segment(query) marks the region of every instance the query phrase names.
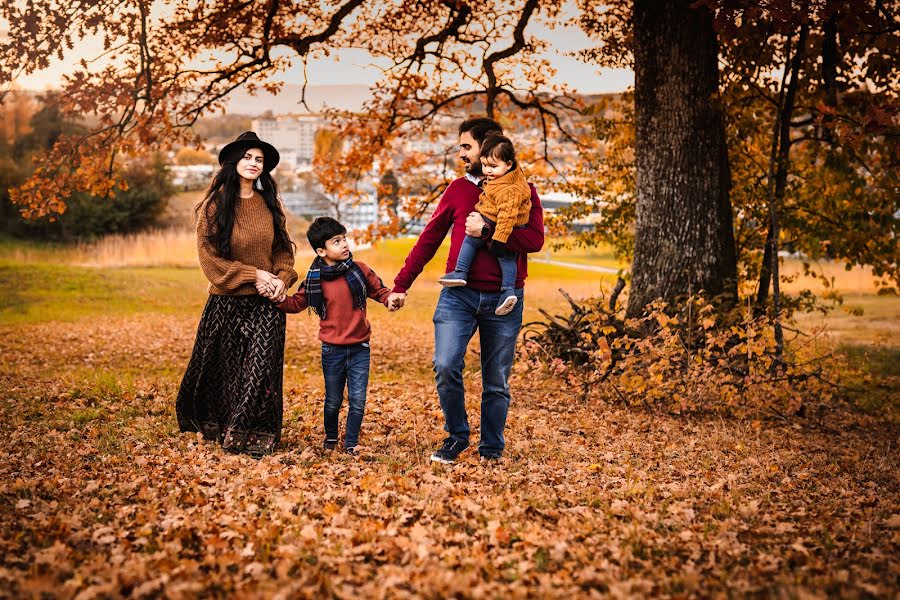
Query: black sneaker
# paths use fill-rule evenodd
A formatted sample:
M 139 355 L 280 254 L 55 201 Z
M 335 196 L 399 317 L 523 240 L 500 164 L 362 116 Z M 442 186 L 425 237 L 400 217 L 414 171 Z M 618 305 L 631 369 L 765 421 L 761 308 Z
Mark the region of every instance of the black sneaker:
M 359 457 L 360 455 L 360 451 L 358 446 L 353 446 L 351 447 L 345 448 L 344 452 L 348 455 L 352 457 Z
M 332 440 L 326 439 L 323 443 L 323 449 L 327 451 L 332 451 L 336 449 L 337 445 L 337 440 Z
M 480 458 L 482 462 L 497 463 L 502 460 L 502 454 L 498 453 L 493 453 L 489 454 L 480 454 Z
M 447 464 L 453 464 L 456 460 L 460 453 L 467 449 L 469 444 L 455 439 L 449 436 L 443 443 L 441 447 L 431 454 L 431 461 Z

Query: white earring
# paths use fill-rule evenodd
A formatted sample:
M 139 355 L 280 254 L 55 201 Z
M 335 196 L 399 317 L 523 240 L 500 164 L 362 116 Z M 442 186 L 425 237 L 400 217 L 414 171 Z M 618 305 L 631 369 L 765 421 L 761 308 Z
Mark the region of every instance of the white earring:
M 260 178 L 257 178 L 256 181 L 256 188 L 261 191 L 264 189 Z

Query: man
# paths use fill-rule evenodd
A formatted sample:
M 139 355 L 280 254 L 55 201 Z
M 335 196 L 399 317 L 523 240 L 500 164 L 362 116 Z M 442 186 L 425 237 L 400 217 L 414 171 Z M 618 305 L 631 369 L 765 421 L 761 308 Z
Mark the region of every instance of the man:
M 430 458 L 436 462 L 452 464 L 469 445 L 470 430 L 467 417 L 462 373 L 467 345 L 477 329 L 480 335 L 483 391 L 481 406 L 481 433 L 478 451 L 485 460 L 500 459 L 505 448 L 504 431 L 510 400 L 508 381 L 515 353 L 515 346 L 522 321 L 524 281 L 527 276 L 527 253 L 540 251 L 545 241 L 542 208 L 536 190 L 531 186 L 532 204 L 528 225 L 514 229 L 507 242 L 507 249 L 518 253 L 516 288 L 517 302 L 512 312 L 503 316 L 495 315 L 500 292 L 501 274 L 498 261 L 485 249 L 480 249 L 473 260 L 466 286 L 443 288 L 434 315 L 435 337 L 434 368 L 436 375 L 436 384 L 448 436 Z M 503 133 L 497 121 L 482 117 L 467 119 L 459 127 L 459 156 L 465 167 L 465 176 L 450 183 L 396 278 L 388 303 L 393 310 L 402 307 L 412 283 L 431 259 L 452 227 L 451 243 L 446 272 L 454 269 L 465 234 L 491 239 L 492 228 L 474 209 L 480 195 L 483 176 L 479 156 L 481 144 L 489 132 Z

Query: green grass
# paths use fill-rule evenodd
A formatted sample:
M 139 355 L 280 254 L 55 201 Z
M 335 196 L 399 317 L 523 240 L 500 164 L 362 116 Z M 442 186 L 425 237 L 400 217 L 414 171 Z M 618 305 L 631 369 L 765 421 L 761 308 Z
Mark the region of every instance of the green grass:
M 590 248 L 553 249 L 548 241 L 541 252 L 529 256 L 541 260 L 552 260 L 592 266 L 601 266 L 617 269 L 626 268 L 627 264 L 616 259 L 611 249 L 606 247 Z M 412 248 L 417 238 L 413 237 L 405 237 L 396 239 L 384 240 L 371 248 L 359 252 L 360 257 L 367 256 L 369 261 L 373 252 L 381 259 L 402 266 L 406 256 Z M 443 268 L 449 252 L 449 235 L 426 268 Z M 578 269 L 566 269 L 580 274 L 586 271 Z M 529 264 L 529 274 L 532 270 L 533 265 Z
M 206 282 L 198 269 L 145 268 L 102 269 L 38 263 L 22 265 L 0 260 L 0 324 L 36 323 L 54 321 L 67 322 L 93 316 L 124 315 L 143 312 L 159 312 L 167 314 L 198 313 L 202 305 Z
M 103 412 L 102 410 L 95 408 L 84 408 L 73 411 L 70 415 L 75 427 L 79 428 L 93 421 L 98 419 L 102 416 Z
M 571 310 L 567 302 L 558 290 L 563 289 L 575 299 L 590 297 L 611 290 L 616 279 L 614 275 L 529 261 L 529 276 L 526 284 L 524 322 L 543 321 L 544 317 L 538 311 L 539 307 L 553 314 L 567 314 Z M 381 321 L 396 318 L 430 324 L 440 287 L 437 281 L 444 272 L 449 249 L 449 235 L 433 258 L 418 277 L 410 290 L 404 309 L 396 315 L 381 315 L 379 310 L 370 310 L 370 319 L 376 332 Z M 411 237 L 380 241 L 376 246 L 354 252 L 354 256 L 373 268 L 388 286 L 393 285 L 393 279 L 401 268 L 416 239 Z M 298 258 L 297 267 L 302 273 L 304 258 Z M 425 334 L 431 336 L 430 330 Z
M 797 315 L 798 323 L 802 329 L 809 331 L 823 329 L 841 343 L 876 345 L 882 344 L 895 345 L 900 337 L 900 297 L 888 295 L 884 296 L 854 293 L 845 295 L 843 304 L 834 309 L 824 316 L 820 313 L 803 314 Z
M 70 391 L 73 399 L 84 399 L 91 407 L 106 402 L 118 402 L 134 395 L 133 379 L 130 375 L 119 370 L 114 371 L 106 370 L 91 369 L 74 369 L 68 374 L 72 381 Z
M 846 354 L 852 366 L 862 371 L 862 376 L 853 376 L 843 383 L 849 388 L 848 398 L 862 409 L 869 412 L 900 414 L 900 348 L 892 347 L 874 347 L 866 345 L 853 345 L 845 344 L 840 346 L 840 350 Z

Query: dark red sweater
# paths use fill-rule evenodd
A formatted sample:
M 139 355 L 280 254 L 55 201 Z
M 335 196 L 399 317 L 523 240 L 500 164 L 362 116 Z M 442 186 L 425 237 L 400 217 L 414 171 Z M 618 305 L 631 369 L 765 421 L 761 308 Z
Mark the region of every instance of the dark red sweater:
M 321 280 L 322 289 L 327 309 L 327 318 L 319 321 L 319 340 L 330 344 L 347 345 L 370 341 L 371 329 L 364 310 L 354 309 L 350 288 L 345 278 L 341 277 L 331 281 Z M 360 268 L 365 276 L 368 297 L 386 305 L 387 298 L 391 292 L 374 271 L 362 262 L 354 261 Z M 308 308 L 305 285 L 305 279 L 296 293 L 277 305 L 285 313 L 298 313 Z
M 407 291 L 427 263 L 431 260 L 452 226 L 450 249 L 445 273 L 454 270 L 461 245 L 465 237 L 465 222 L 468 215 L 473 211 L 482 189 L 464 177 L 455 180 L 447 187 L 429 221 L 423 230 L 394 281 L 393 291 L 403 293 Z M 509 249 L 519 253 L 517 260 L 517 275 L 515 287 L 522 288 L 527 274 L 527 253 L 541 251 L 544 241 L 543 210 L 535 188 L 530 185 L 532 206 L 528 223 L 525 227 L 513 229 L 507 243 Z M 467 286 L 479 291 L 496 292 L 500 290 L 501 274 L 497 259 L 483 248 L 478 251 L 470 269 Z

